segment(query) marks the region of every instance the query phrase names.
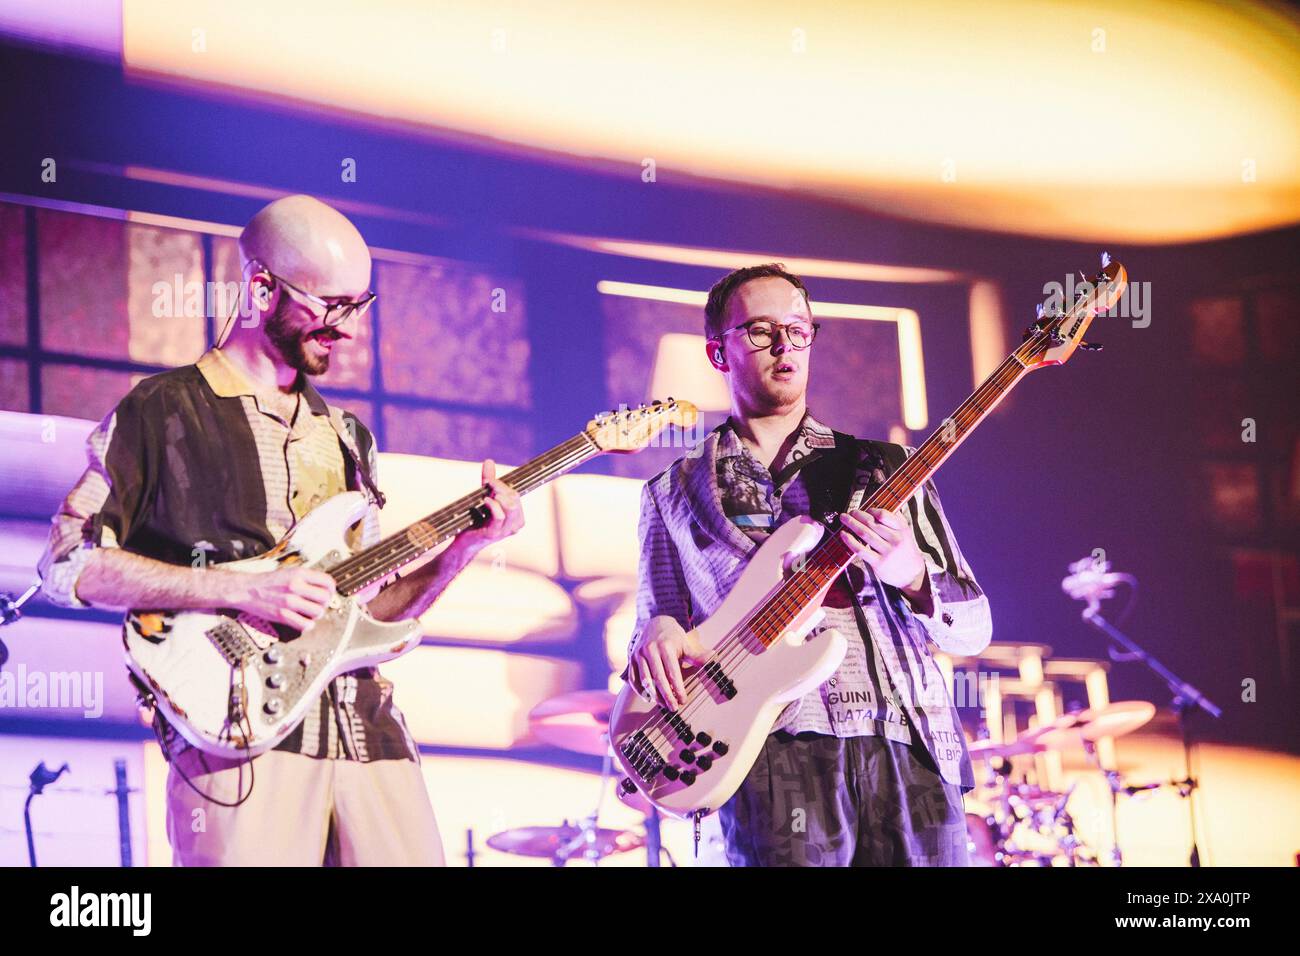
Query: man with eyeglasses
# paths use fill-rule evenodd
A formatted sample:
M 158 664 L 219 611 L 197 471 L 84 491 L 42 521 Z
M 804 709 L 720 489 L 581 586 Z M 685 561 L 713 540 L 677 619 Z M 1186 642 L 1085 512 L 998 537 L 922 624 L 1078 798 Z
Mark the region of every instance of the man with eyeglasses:
M 842 513 L 841 537 L 858 555 L 825 598 L 825 619 L 813 634 L 833 627 L 848 639 L 849 651 L 835 675 L 783 711 L 743 785 L 719 811 L 729 863 L 740 866 L 968 865 L 967 836 L 962 795 L 975 784 L 960 724 L 929 644 L 954 654 L 976 654 L 992 638 L 988 603 L 960 552 L 930 483 L 896 513 L 856 508 L 914 449 L 837 433 L 809 414 L 806 393 L 817 330 L 803 281 L 776 263 L 737 269 L 714 284 L 704 309 L 708 359 L 727 381 L 731 416 L 688 454 L 645 484 L 638 531 L 641 545 L 637 614 L 626 678 L 644 695 L 676 710 L 685 700 L 682 668 L 703 664 L 705 653 L 689 630 L 713 614 L 736 583 L 752 552 L 780 525 L 796 515 Z
M 254 216 L 240 236 L 245 319 L 193 365 L 155 375 L 138 384 L 89 438 L 89 467 L 56 514 L 41 571 L 45 591 L 55 602 L 74 607 L 195 609 L 232 608 L 301 631 L 322 616 L 335 594 L 335 581 L 324 571 L 296 566 L 260 574 L 223 570 L 220 563 L 265 553 L 316 505 L 345 490 L 363 490 L 372 502 L 369 514 L 349 535 L 355 548 L 379 541 L 375 440 L 355 415 L 328 404 L 308 380 L 327 371 L 334 348 L 352 337 L 376 295 L 368 290 L 372 261 L 361 234 L 342 214 L 309 196 L 289 196 L 268 205 Z M 442 865 L 444 857 L 438 828 L 419 766 L 419 752 L 393 699 L 393 687 L 371 667 L 335 677 L 299 726 L 278 746 L 250 760 L 225 760 L 190 747 L 157 711 L 153 724 L 170 767 L 167 783 L 168 829 L 175 863 L 185 865 Z M 369 601 L 369 612 L 383 621 L 420 616 L 480 549 L 518 530 L 524 522 L 518 494 L 496 478 L 493 462 L 482 466 L 491 518 L 484 526 L 460 534 L 433 561 L 392 582 Z

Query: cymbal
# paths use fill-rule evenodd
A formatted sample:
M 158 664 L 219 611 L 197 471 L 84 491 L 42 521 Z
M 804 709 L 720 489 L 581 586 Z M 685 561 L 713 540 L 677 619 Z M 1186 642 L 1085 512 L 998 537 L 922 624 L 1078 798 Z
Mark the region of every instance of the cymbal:
M 1088 724 L 1083 730 L 1083 737 L 1087 740 L 1095 740 L 1109 736 L 1121 736 L 1135 731 L 1153 719 L 1156 711 L 1155 705 L 1146 701 L 1124 701 L 1113 703 L 1100 708 L 1086 710 L 1080 715 Z
M 610 713 L 615 701 L 614 694 L 603 690 L 587 690 L 560 695 L 541 702 L 529 713 L 529 727 L 532 734 L 542 741 L 574 752 L 604 757 L 609 751 L 608 729 Z
M 1124 701 L 1063 716 L 1053 723 L 1038 739 L 1050 749 L 1063 749 L 1082 746 L 1085 741 L 1092 742 L 1105 737 L 1117 737 L 1133 732 L 1149 722 L 1154 716 L 1156 709 L 1152 703 L 1144 701 Z
M 490 836 L 486 841 L 488 846 L 506 853 L 557 860 L 580 859 L 600 859 L 618 853 L 639 848 L 644 845 L 644 838 L 634 832 L 601 828 L 591 831 L 589 839 L 577 825 L 566 824 L 558 827 L 526 827 L 507 830 Z
M 1047 747 L 1035 739 L 1035 731 L 1027 731 L 1008 742 L 996 742 L 989 739 L 974 741 L 967 746 L 971 759 L 975 761 L 1009 757 L 1045 751 Z

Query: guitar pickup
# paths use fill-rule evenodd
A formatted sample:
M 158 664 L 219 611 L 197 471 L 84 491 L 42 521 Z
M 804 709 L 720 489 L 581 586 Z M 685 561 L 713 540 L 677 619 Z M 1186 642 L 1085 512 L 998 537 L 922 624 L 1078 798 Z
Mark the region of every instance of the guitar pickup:
M 725 699 L 730 700 L 736 696 L 737 691 L 735 686 L 717 661 L 712 661 L 700 670 L 701 678 L 708 681 Z
M 685 744 L 693 741 L 695 736 L 694 732 L 688 723 L 678 714 L 661 705 L 660 709 L 664 720 Z

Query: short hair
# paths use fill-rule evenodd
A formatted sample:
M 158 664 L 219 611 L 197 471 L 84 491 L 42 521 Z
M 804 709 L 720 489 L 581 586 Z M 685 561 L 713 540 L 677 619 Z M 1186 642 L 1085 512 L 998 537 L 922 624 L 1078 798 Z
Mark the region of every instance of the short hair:
M 799 277 L 787 271 L 782 263 L 767 263 L 737 269 L 720 278 L 710 289 L 705 308 L 705 327 L 706 337 L 711 340 L 723 333 L 722 321 L 729 301 L 735 291 L 745 283 L 758 278 L 775 277 L 786 280 L 802 293 L 806 303 L 810 303 L 808 291 Z

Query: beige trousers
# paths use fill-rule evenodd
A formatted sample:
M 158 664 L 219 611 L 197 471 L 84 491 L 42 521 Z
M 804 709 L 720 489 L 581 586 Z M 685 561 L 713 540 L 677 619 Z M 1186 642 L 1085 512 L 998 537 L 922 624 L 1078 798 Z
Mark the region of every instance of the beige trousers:
M 229 804 L 249 791 L 250 763 L 228 760 L 190 749 L 174 758 L 167 777 L 167 825 L 175 866 L 193 866 L 444 866 L 444 854 L 435 818 L 418 764 L 409 760 L 358 761 L 314 758 L 280 751 L 268 751 L 251 760 L 252 793 L 238 808 L 224 807 L 195 792 L 178 773 L 178 767 L 203 794 Z

